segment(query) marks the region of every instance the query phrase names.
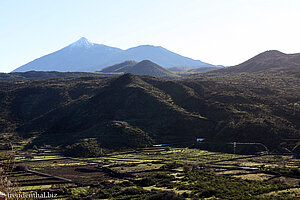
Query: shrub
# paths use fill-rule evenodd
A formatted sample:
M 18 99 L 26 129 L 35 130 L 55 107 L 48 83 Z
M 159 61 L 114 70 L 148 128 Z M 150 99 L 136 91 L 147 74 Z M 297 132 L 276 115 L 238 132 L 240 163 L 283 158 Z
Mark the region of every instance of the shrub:
M 121 194 L 126 195 L 134 195 L 142 193 L 142 191 L 136 188 L 127 188 L 123 190 L 122 189 Z
M 170 180 L 175 180 L 175 177 L 173 175 L 165 174 L 159 173 L 161 174 L 157 174 L 156 173 L 155 178 L 160 179 L 162 179 L 167 180 L 165 179 Z
M 102 149 L 98 143 L 97 140 L 93 139 L 85 139 L 78 142 L 67 147 L 64 153 L 66 156 L 77 157 L 97 157 L 102 155 L 103 154 Z
M 133 186 L 134 184 L 130 181 L 126 180 L 119 184 L 120 186 L 125 187 Z
M 217 193 L 216 191 L 212 190 L 206 190 L 202 192 L 198 195 L 200 196 L 198 197 L 207 198 L 211 197 Z
M 184 198 L 180 197 L 182 196 L 176 195 L 176 193 L 172 191 L 164 191 L 166 192 L 161 192 L 151 195 L 146 198 L 146 200 L 184 200 Z
M 182 166 L 182 165 L 175 162 L 171 163 L 168 163 L 161 167 L 163 169 L 174 169 Z
M 18 165 L 13 169 L 16 171 L 24 171 L 28 170 L 28 167 L 26 165 L 20 164 L 22 165 Z
M 26 152 L 25 154 L 25 158 L 28 159 L 33 159 L 34 157 L 31 152 Z
M 136 183 L 140 186 L 145 187 L 155 185 L 155 181 L 152 179 L 148 177 L 144 178 L 140 180 L 137 180 Z
M 294 147 L 293 151 L 295 158 L 300 158 L 300 143 L 298 144 Z
M 126 122 L 120 121 L 113 121 L 107 125 L 105 133 L 102 135 L 100 139 L 101 143 L 104 147 L 116 149 L 121 148 L 129 148 L 144 147 L 151 146 L 152 144 L 152 140 L 147 133 L 140 129 L 141 128 L 131 126 L 131 125 Z
M 11 149 L 11 145 L 6 143 L 4 144 L 0 144 L 0 150 L 10 150 Z
M 173 184 L 170 179 L 164 179 L 160 181 L 156 184 L 158 185 L 156 186 L 161 187 L 173 188 Z

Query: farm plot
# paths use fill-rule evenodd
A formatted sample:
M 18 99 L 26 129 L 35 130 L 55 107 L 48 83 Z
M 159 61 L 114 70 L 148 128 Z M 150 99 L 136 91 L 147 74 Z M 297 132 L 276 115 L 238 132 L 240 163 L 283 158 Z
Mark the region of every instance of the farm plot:
M 57 150 L 44 148 L 32 152 L 33 158 L 25 157 L 25 153 L 21 151 L 17 152 L 17 165 L 25 165 L 27 170 L 10 173 L 9 179 L 13 182 L 17 182 L 21 191 L 29 192 L 50 190 L 59 193 L 61 199 L 76 198 L 81 199 L 89 197 L 100 199 L 142 199 L 150 195 L 154 195 L 165 192 L 169 192 L 182 198 L 208 198 L 213 197 L 221 199 L 272 199 L 275 194 L 277 199 L 292 199 L 300 193 L 298 189 L 300 178 L 296 176 L 295 170 L 299 161 L 291 156 L 269 155 L 237 155 L 206 151 L 197 149 L 161 147 L 154 147 L 141 149 L 110 153 L 98 158 L 74 158 L 62 156 Z M 275 169 L 286 173 L 274 171 Z M 294 172 L 293 176 L 288 172 Z M 291 192 L 282 192 L 286 190 Z

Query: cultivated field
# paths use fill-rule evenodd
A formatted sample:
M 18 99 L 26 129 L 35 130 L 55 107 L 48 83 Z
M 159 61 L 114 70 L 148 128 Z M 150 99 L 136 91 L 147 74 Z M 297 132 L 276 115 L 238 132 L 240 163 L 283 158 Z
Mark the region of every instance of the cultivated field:
M 108 153 L 102 157 L 94 158 L 77 158 L 65 157 L 56 149 L 49 146 L 33 150 L 22 150 L 24 143 L 20 143 L 14 147 L 14 163 L 15 169 L 7 173 L 10 181 L 16 185 L 15 191 L 32 193 L 37 191 L 57 193 L 60 199 L 153 199 L 158 196 L 167 196 L 180 199 L 190 199 L 194 198 L 205 199 L 291 199 L 300 198 L 300 159 L 296 159 L 291 155 L 237 155 L 206 151 L 197 149 L 166 147 L 152 147 Z M 4 163 L 11 151 L 1 150 L 1 156 Z

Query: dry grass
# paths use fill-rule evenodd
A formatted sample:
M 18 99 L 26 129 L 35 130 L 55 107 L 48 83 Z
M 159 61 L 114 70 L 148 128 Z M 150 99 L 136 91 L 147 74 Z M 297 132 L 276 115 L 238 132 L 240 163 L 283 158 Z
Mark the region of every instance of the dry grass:
M 261 181 L 268 180 L 273 177 L 275 176 L 273 175 L 272 175 L 261 173 L 257 173 L 253 174 L 239 175 L 235 175 L 232 177 L 240 178 L 246 180 L 250 180 Z

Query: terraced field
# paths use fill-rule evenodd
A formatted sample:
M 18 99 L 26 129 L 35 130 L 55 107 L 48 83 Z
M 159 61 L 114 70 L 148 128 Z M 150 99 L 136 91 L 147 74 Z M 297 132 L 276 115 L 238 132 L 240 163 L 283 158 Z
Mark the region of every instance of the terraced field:
M 87 199 L 91 198 L 102 199 L 142 199 L 165 193 L 169 195 L 173 195 L 183 199 L 195 198 L 236 199 L 294 199 L 300 197 L 300 175 L 299 171 L 300 161 L 291 155 L 237 155 L 206 151 L 197 149 L 162 147 L 153 147 L 110 153 L 98 158 L 76 158 L 66 157 L 60 154 L 59 150 L 51 148 L 44 148 L 28 151 L 21 150 L 18 146 L 15 150 L 15 169 L 8 172 L 9 180 L 16 185 L 17 191 L 30 193 L 45 191 L 55 193 L 62 199 Z M 6 150 L 1 152 L 3 158 L 8 155 Z M 230 189 L 231 193 L 225 192 Z

